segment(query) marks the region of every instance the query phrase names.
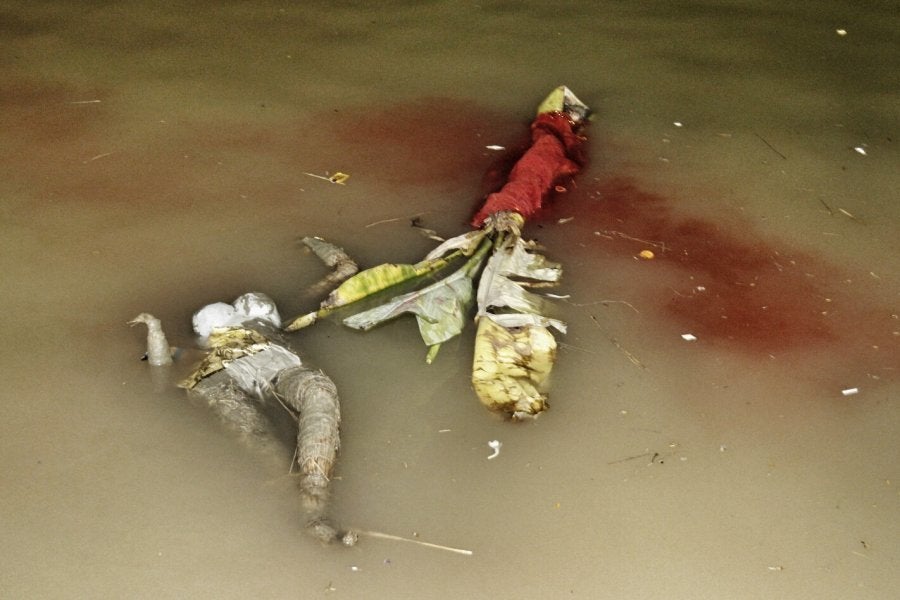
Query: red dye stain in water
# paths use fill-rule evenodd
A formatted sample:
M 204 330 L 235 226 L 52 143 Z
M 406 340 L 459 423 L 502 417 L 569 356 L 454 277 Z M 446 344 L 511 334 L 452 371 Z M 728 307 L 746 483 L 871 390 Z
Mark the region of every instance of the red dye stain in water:
M 600 235 L 615 240 L 609 246 L 632 257 L 649 246 L 660 265 L 671 264 L 686 275 L 680 287 L 675 287 L 665 309 L 687 330 L 703 338 L 727 340 L 753 351 L 774 352 L 835 339 L 830 321 L 821 314 L 828 309 L 829 299 L 816 272 L 822 269 L 812 258 L 797 252 L 789 252 L 753 238 L 748 233 L 738 233 L 710 220 L 674 216 L 662 197 L 642 191 L 624 179 L 603 183 L 598 191 L 602 205 L 598 211 Z
M 582 187 L 565 201 L 564 213 L 594 229 L 603 252 L 634 261 L 641 251 L 649 248 L 656 258 L 645 262 L 648 268 L 665 269 L 676 277 L 660 277 L 667 282 L 653 290 L 653 302 L 659 302 L 660 313 L 706 342 L 715 342 L 762 357 L 787 352 L 804 352 L 811 356 L 830 349 L 832 375 L 849 371 L 874 374 L 879 378 L 893 378 L 900 363 L 900 324 L 894 311 L 865 296 L 863 291 L 847 284 L 848 275 L 821 259 L 774 242 L 761 240 L 748 229 L 711 219 L 677 215 L 674 201 L 640 189 L 631 179 L 613 178 Z
M 528 126 L 507 115 L 503 115 L 475 103 L 446 97 L 428 97 L 383 107 L 364 107 L 340 110 L 321 122 L 333 132 L 343 150 L 371 164 L 378 177 L 390 182 L 405 184 L 440 184 L 444 182 L 477 181 L 494 159 L 494 155 L 486 146 L 503 144 Z

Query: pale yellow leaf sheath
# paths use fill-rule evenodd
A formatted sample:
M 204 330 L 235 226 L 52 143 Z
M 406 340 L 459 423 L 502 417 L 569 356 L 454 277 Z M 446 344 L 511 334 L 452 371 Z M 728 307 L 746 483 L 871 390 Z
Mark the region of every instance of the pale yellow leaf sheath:
M 473 387 L 482 404 L 493 410 L 505 413 L 515 419 L 534 417 L 548 407 L 544 390 L 556 356 L 556 340 L 546 327 L 530 325 L 518 328 L 506 328 L 496 323 L 488 316 L 483 316 L 478 319 L 472 374 Z

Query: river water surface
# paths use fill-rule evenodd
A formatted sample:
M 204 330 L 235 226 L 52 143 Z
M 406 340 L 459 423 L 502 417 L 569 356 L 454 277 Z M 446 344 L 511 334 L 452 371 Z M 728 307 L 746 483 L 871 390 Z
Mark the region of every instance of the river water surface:
M 590 598 L 595 599 L 892 598 L 900 585 L 900 478 L 897 443 L 900 426 L 900 202 L 898 19 L 895 3 L 733 1 L 637 2 L 386 2 L 369 9 L 347 2 L 3 2 L 0 13 L 0 289 L 3 297 L 0 422 L 0 596 L 11 598 Z M 471 556 L 365 536 L 355 548 L 322 547 L 303 533 L 296 483 L 287 473 L 291 449 L 272 457 L 246 447 L 172 383 L 192 367 L 190 315 L 202 305 L 258 289 L 273 297 L 286 317 L 310 310 L 319 299 L 305 292 L 326 270 L 297 240 L 316 234 L 343 246 L 362 265 L 417 261 L 436 244 L 409 226 L 412 219 L 446 236 L 462 233 L 503 153 L 520 143 L 539 100 L 561 83 L 594 108 L 588 168 L 526 228 L 565 269 L 558 314 L 569 323 L 554 374 L 550 410 L 534 422 L 513 425 L 481 409 L 469 385 L 473 331 L 448 344 L 429 367 L 413 321 L 405 319 L 363 335 L 326 321 L 291 338 L 307 359 L 331 375 L 341 392 L 345 422 L 331 514 L 341 524 L 472 550 Z M 153 373 L 141 359 L 144 332 L 125 323 L 144 310 L 156 314 L 185 355 L 169 372 Z M 346 186 L 311 176 L 348 172 Z M 503 442 L 499 456 L 489 461 L 491 439 Z

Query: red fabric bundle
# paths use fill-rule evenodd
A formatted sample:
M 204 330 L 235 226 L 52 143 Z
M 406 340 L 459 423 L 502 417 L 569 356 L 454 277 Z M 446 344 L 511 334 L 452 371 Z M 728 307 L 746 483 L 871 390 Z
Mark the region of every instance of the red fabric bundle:
M 561 178 L 577 173 L 584 163 L 583 139 L 574 131 L 572 122 L 564 113 L 541 113 L 531 124 L 532 144 L 514 166 L 505 185 L 499 191 L 489 195 L 484 204 L 471 222 L 476 227 L 481 227 L 488 216 L 499 211 L 515 211 L 527 219 L 540 208 L 543 200 Z

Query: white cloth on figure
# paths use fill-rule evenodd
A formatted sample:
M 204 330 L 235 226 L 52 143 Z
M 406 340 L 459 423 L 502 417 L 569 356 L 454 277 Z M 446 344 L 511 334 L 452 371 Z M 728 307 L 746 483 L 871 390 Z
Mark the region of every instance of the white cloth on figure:
M 220 302 L 210 304 L 197 311 L 193 316 L 192 322 L 195 333 L 203 338 L 207 338 L 214 329 L 240 326 L 244 322 L 254 319 L 260 319 L 268 322 L 277 328 L 281 327 L 281 319 L 274 301 L 265 294 L 257 292 L 249 292 L 239 297 L 231 304 Z

